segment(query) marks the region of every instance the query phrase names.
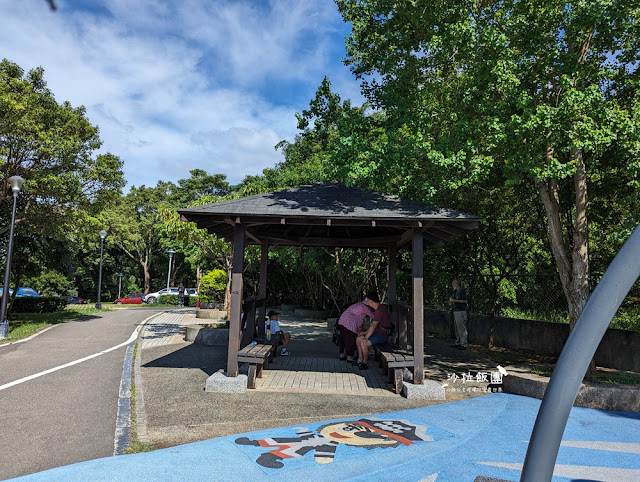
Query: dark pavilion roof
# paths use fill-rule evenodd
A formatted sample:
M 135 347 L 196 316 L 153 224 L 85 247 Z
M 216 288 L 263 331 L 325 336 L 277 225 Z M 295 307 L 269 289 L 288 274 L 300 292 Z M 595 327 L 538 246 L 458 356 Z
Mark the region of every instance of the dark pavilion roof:
M 387 248 L 391 242 L 401 247 L 411 242 L 411 228 L 423 229 L 426 246 L 435 244 L 477 228 L 481 219 L 476 216 L 419 202 L 373 192 L 335 182 L 325 182 L 179 210 L 182 221 L 196 222 L 198 227 L 229 241 L 233 241 L 234 224 L 244 223 L 249 244 L 257 244 L 267 240 L 272 245 L 319 246 L 333 246 Z

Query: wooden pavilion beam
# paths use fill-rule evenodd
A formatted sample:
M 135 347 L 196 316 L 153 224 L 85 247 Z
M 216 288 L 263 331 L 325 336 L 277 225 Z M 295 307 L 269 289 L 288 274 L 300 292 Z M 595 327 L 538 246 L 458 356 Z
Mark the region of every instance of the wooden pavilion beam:
M 266 305 L 267 283 L 268 253 L 269 249 L 269 245 L 268 241 L 262 241 L 261 246 L 261 258 L 259 282 L 258 295 L 258 299 L 265 301 L 258 307 L 258 338 L 265 339 L 265 325 L 264 321 L 265 319 Z
M 436 238 L 441 241 L 446 241 L 451 238 L 451 235 L 447 233 L 444 234 L 443 235 L 438 226 L 434 226 L 429 229 L 428 234 L 432 238 Z
M 388 259 L 388 305 L 390 309 L 390 318 L 396 329 L 396 335 L 398 332 L 398 327 L 397 284 L 397 268 L 396 261 L 397 249 L 394 242 L 390 242 L 387 249 Z
M 227 377 L 237 377 L 239 372 L 237 356 L 240 346 L 241 318 L 243 295 L 243 273 L 245 238 L 245 228 L 243 224 L 237 224 L 234 228 L 234 236 L 232 266 L 231 299 L 231 308 L 229 330 L 229 338 L 227 368 Z
M 337 217 L 327 216 L 319 218 L 307 217 L 258 216 L 232 216 L 228 214 L 223 215 L 209 214 L 190 214 L 186 216 L 181 214 L 181 220 L 186 221 L 199 223 L 205 221 L 213 224 L 218 223 L 226 223 L 235 224 L 241 222 L 246 226 L 269 225 L 304 225 L 302 226 L 316 225 L 378 227 L 395 227 L 401 229 L 416 227 L 425 227 L 434 221 L 427 219 L 400 219 L 388 218 L 376 219 L 348 217 L 343 216 Z M 444 222 L 454 222 L 454 220 L 447 220 Z
M 424 236 L 422 230 L 414 228 L 413 233 L 412 255 L 413 273 L 413 298 L 412 302 L 413 308 L 413 340 L 414 370 L 414 384 L 423 384 L 424 378 L 424 308 L 423 279 L 424 264 L 423 263 L 423 250 Z
M 268 241 L 271 245 L 290 246 L 328 247 L 346 247 L 359 248 L 386 249 L 390 239 L 393 240 L 393 237 L 370 238 L 307 238 L 301 237 L 294 239 L 288 239 L 275 236 L 261 235 L 262 241 Z
M 196 226 L 200 229 L 206 229 L 211 228 L 217 225 L 221 225 L 225 226 L 229 225 L 225 222 L 217 219 L 202 219 L 197 221 L 196 222 Z

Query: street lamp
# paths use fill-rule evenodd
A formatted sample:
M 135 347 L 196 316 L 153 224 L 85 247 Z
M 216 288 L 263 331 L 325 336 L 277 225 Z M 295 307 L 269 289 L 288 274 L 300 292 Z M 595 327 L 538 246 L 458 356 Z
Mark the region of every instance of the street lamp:
M 118 291 L 118 300 L 121 296 L 121 285 L 122 279 L 124 276 L 124 274 L 120 273 L 118 275 L 119 280 Z
M 167 280 L 167 289 L 169 289 L 170 283 L 170 279 L 172 260 L 173 256 L 176 251 L 171 248 L 166 252 L 169 254 L 169 266 Z
M 3 289 L 0 307 L 0 339 L 8 337 L 8 330 L 9 326 L 7 318 L 7 305 L 9 293 L 9 282 L 11 265 L 15 220 L 18 194 L 25 180 L 21 177 L 16 175 L 9 178 L 8 181 L 11 187 L 13 194 L 13 204 L 10 229 L 9 237 Z
M 98 292 L 97 297 L 97 301 L 95 307 L 96 309 L 100 310 L 102 309 L 101 298 L 101 289 L 102 273 L 103 251 L 103 246 L 104 240 L 108 233 L 104 230 L 99 231 L 100 241 L 100 254 L 99 271 Z

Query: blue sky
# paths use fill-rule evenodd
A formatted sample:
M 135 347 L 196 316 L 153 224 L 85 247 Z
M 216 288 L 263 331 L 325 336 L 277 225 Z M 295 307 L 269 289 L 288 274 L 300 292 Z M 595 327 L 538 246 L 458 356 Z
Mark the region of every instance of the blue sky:
M 0 5 L 0 56 L 15 62 L 27 70 L 40 65 L 45 69 L 45 79 L 59 102 L 67 100 L 74 106 L 85 105 L 91 122 L 98 125 L 104 145 L 100 152 L 110 152 L 124 159 L 124 173 L 129 185 L 155 185 L 158 180 L 173 181 L 187 177 L 189 169 L 200 168 L 212 173 L 225 173 L 231 183 L 238 183 L 246 174 L 254 175 L 282 160 L 282 155 L 273 148 L 281 139 L 292 140 L 296 133 L 295 113 L 305 109 L 325 74 L 330 78 L 334 91 L 356 103 L 362 103 L 358 82 L 340 60 L 344 55 L 344 37 L 349 31 L 331 0 L 56 0 L 57 12 L 51 12 L 45 0 L 5 0 Z

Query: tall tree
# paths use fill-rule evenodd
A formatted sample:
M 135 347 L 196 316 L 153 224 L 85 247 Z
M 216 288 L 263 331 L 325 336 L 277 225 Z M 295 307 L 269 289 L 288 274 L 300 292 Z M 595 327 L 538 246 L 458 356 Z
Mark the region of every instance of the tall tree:
M 518 0 L 487 2 L 482 0 L 439 2 L 418 1 L 397 3 L 380 0 L 336 0 L 345 21 L 351 22 L 353 29 L 347 41 L 347 63 L 363 82 L 363 91 L 373 105 L 383 109 L 388 117 L 387 128 L 396 137 L 394 145 L 411 144 L 409 156 L 399 156 L 395 165 L 387 163 L 386 169 L 401 172 L 411 166 L 412 183 L 428 185 L 448 183 L 453 187 L 501 179 L 507 186 L 526 181 L 535 187 L 546 214 L 548 239 L 569 307 L 570 321 L 574 326 L 589 296 L 589 263 L 588 186 L 593 174 L 604 165 L 605 154 L 614 157 L 613 164 L 637 182 L 640 146 L 637 63 L 640 58 L 640 21 L 637 3 L 605 0 L 569 2 Z
M 10 191 L 8 187 L 8 178 L 14 175 L 20 175 L 26 180 L 21 195 L 21 204 L 17 217 L 16 225 L 29 224 L 29 230 L 51 233 L 60 232 L 74 222 L 77 210 L 106 204 L 119 195 L 124 184 L 122 173 L 122 161 L 112 154 L 92 155 L 101 145 L 97 127 L 92 125 L 86 117 L 85 107 L 72 107 L 68 102 L 58 103 L 46 85 L 43 68 L 36 68 L 26 73 L 16 64 L 5 59 L 0 62 L 0 170 L 3 177 L 0 183 L 0 203 L 6 204 Z M 0 234 L 8 229 L 8 223 L 3 223 Z
M 148 293 L 151 286 L 151 269 L 153 265 L 154 254 L 158 254 L 160 247 L 161 217 L 160 212 L 167 201 L 169 185 L 160 182 L 155 188 L 139 187 L 133 187 L 127 195 L 123 197 L 119 203 L 111 206 L 100 213 L 99 218 L 108 233 L 106 243 L 117 247 L 138 264 L 142 272 L 144 292 Z

